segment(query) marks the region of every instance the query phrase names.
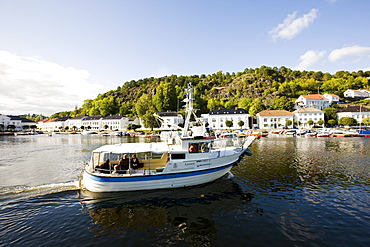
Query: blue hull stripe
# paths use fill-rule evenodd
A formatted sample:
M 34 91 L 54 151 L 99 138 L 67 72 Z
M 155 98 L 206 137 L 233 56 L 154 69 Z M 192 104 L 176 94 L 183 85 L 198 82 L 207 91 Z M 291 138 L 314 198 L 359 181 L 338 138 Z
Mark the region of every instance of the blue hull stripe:
M 89 179 L 100 182 L 130 182 L 149 181 L 160 180 L 177 178 L 186 177 L 196 176 L 216 172 L 227 168 L 233 165 L 234 163 L 221 167 L 210 169 L 198 171 L 188 172 L 176 173 L 157 175 L 145 175 L 141 176 L 121 177 L 106 177 L 94 175 L 85 171 L 85 173 L 89 175 Z

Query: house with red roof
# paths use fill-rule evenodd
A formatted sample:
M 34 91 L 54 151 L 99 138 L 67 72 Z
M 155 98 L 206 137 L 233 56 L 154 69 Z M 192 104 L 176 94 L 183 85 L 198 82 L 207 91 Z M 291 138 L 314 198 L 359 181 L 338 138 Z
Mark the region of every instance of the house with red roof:
M 334 94 L 323 94 L 325 95 L 318 94 L 310 94 L 308 95 L 300 95 L 298 99 L 295 102 L 295 107 L 293 108 L 297 109 L 303 107 L 313 107 L 317 109 L 322 110 L 328 107 L 334 102 L 338 102 L 340 97 Z

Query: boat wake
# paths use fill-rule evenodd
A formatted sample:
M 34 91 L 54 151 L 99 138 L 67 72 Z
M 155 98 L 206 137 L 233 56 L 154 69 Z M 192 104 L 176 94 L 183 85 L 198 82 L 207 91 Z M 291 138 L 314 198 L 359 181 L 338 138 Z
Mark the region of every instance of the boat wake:
M 12 199 L 22 197 L 34 197 L 46 195 L 48 194 L 59 193 L 64 191 L 77 190 L 80 188 L 80 184 L 78 180 L 74 181 L 66 182 L 61 183 L 47 184 L 35 186 L 18 186 L 6 187 L 0 188 L 0 198 L 5 199 Z

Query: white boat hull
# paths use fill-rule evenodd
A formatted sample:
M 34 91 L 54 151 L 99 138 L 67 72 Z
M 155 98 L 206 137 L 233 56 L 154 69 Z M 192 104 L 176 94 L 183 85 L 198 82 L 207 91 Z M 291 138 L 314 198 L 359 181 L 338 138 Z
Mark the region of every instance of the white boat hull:
M 173 173 L 159 173 L 152 175 L 111 176 L 96 175 L 88 172 L 85 169 L 83 176 L 84 187 L 88 190 L 94 192 L 130 191 L 175 188 L 191 186 L 207 183 L 215 180 L 230 172 L 232 166 L 235 162 L 221 167 L 189 172 Z

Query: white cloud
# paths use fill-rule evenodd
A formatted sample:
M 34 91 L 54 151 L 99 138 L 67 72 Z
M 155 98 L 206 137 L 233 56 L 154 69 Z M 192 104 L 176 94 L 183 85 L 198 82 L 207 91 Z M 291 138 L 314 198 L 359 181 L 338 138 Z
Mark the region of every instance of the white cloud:
M 300 56 L 300 58 L 301 62 L 297 65 L 295 69 L 300 70 L 304 70 L 315 64 L 323 58 L 326 52 L 324 51 L 315 51 L 309 50 L 311 51 L 308 51 L 304 54 Z
M 273 41 L 276 41 L 278 38 L 290 40 L 294 38 L 297 35 L 304 29 L 308 27 L 317 17 L 318 11 L 317 9 L 311 9 L 309 13 L 303 15 L 302 17 L 296 18 L 297 12 L 288 15 L 281 24 L 278 24 L 278 26 L 269 32 Z
M 367 47 L 355 45 L 355 46 L 340 48 L 342 49 L 336 49 L 331 52 L 328 57 L 328 60 L 331 62 L 343 61 L 343 60 L 347 61 L 348 58 L 351 62 L 357 62 L 365 58 L 370 58 L 370 47 Z
M 59 111 L 73 110 L 76 105 L 80 106 L 86 98 L 95 98 L 103 86 L 97 83 L 93 83 L 88 80 L 90 75 L 88 71 L 75 69 L 70 67 L 64 67 L 55 63 L 31 57 L 24 57 L 16 55 L 6 51 L 0 51 L 0 114 L 14 115 L 28 113 L 38 113 L 46 115 L 50 115 Z

